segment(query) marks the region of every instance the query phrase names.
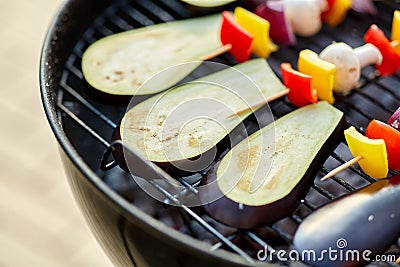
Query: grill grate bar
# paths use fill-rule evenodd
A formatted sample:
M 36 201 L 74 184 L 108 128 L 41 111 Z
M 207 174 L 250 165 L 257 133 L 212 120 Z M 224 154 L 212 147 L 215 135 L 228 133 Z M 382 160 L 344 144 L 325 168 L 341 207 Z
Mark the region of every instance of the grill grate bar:
M 331 193 L 325 189 L 318 185 L 314 183 L 315 184 L 311 187 L 314 189 L 322 195 L 330 200 L 336 199 L 335 198 L 335 196 Z
M 248 237 L 254 242 L 262 249 L 263 249 L 271 255 L 273 260 L 278 261 L 277 258 L 276 251 L 273 247 L 268 244 L 257 235 L 250 231 L 244 231 L 244 234 Z M 289 262 L 279 262 L 282 264 L 286 266 L 289 266 Z
M 74 55 L 69 58 L 66 65 L 67 65 L 67 67 L 71 72 L 72 73 L 79 78 L 81 79 L 85 78 L 83 76 L 83 73 L 73 65 L 73 61 L 74 63 L 77 59 L 77 56 Z M 61 84 L 65 85 L 67 84 L 66 79 L 66 75 L 63 75 L 62 79 L 61 80 Z
M 383 110 L 389 114 L 391 114 L 395 112 L 395 110 L 391 110 L 389 109 L 384 105 L 377 101 L 376 101 L 370 96 L 365 93 L 361 90 L 360 89 L 357 93 L 367 99 L 372 102 L 378 106 Z
M 157 16 L 158 20 L 162 20 L 158 22 L 166 22 L 174 20 L 174 18 L 169 12 L 152 2 L 148 2 L 148 1 L 145 2 L 141 1 L 136 2 L 145 10 L 148 12 L 157 14 Z
M 62 104 L 57 104 L 58 107 L 67 115 L 71 118 L 77 123 L 85 130 L 90 134 L 99 142 L 104 146 L 107 147 L 109 146 L 109 143 L 103 138 L 94 130 L 90 127 L 78 117 L 71 111 L 65 106 Z
M 111 119 L 90 103 L 75 90 L 64 82 L 62 80 L 61 84 L 62 88 L 72 96 L 78 101 L 86 108 L 96 115 L 103 121 L 111 127 L 113 128 L 113 129 L 117 127 L 117 124 L 111 120 Z
M 274 231 L 280 235 L 286 242 L 289 246 L 291 242 L 291 241 L 293 238 L 294 237 L 283 230 L 275 224 L 274 223 L 271 227 Z
M 332 179 L 339 184 L 349 191 L 352 191 L 356 189 L 344 180 L 336 175 L 331 178 Z M 321 171 L 325 174 L 328 174 L 329 172 L 329 170 L 324 167 L 323 167 Z
M 164 8 L 164 9 L 168 9 L 170 14 L 173 14 L 173 17 L 178 18 L 183 18 L 188 17 L 191 15 L 188 11 L 180 2 L 178 3 L 173 3 L 172 5 L 172 2 L 168 0 L 160 0 L 160 3 L 158 4 L 163 4 Z
M 188 190 L 196 194 L 198 194 L 198 190 L 194 187 L 196 186 L 194 186 L 186 181 L 186 180 L 182 178 L 178 178 L 178 180 L 180 183 L 188 188 Z M 196 181 L 195 184 L 197 184 L 201 181 Z
M 149 26 L 155 24 L 155 22 L 148 17 L 144 15 L 144 14 L 140 12 L 135 8 L 129 5 L 128 5 L 126 6 L 125 6 L 123 11 L 130 17 L 130 19 L 134 21 L 136 23 L 133 25 L 139 27 L 144 26 Z
M 163 193 L 166 197 L 177 205 L 185 211 L 188 215 L 194 219 L 205 229 L 210 233 L 216 237 L 225 245 L 235 252 L 248 262 L 252 264 L 254 264 L 254 260 L 245 252 L 237 246 L 234 244 L 217 230 L 205 221 L 199 216 L 189 208 L 184 205 L 180 204 L 179 200 L 172 195 L 166 190 L 161 186 L 153 181 L 149 181 L 151 185 L 152 185 L 158 190 Z
M 347 190 L 350 192 L 356 190 L 356 188 L 352 186 L 343 179 L 339 177 L 336 175 L 330 178 L 331 179 L 342 186 Z M 323 171 L 324 174 L 328 174 L 329 172 L 328 170 L 324 168 Z
M 214 251 L 221 248 L 224 244 L 224 243 L 220 241 L 216 243 L 210 248 L 210 251 Z M 240 233 L 236 232 L 235 233 L 226 237 L 226 239 L 230 240 L 231 241 L 236 238 L 239 234 Z
M 295 214 L 294 213 L 291 217 L 291 218 L 295 223 L 299 225 L 303 220 L 298 216 Z
M 97 31 L 95 31 L 99 33 L 103 36 L 107 36 L 110 35 L 114 33 L 112 30 L 105 26 L 104 22 L 100 22 L 99 20 L 97 27 L 96 28 Z M 95 39 L 97 39 L 96 37 Z
M 400 101 L 400 96 L 398 95 L 397 95 L 386 86 L 382 84 L 380 84 L 382 83 L 378 81 L 376 84 L 378 86 L 387 93 L 389 94 L 395 99 L 399 101 Z
M 306 200 L 305 199 L 302 201 L 300 202 L 311 210 L 314 210 L 318 207 L 312 204 Z
M 368 119 L 370 121 L 374 119 L 375 118 L 373 118 L 369 115 L 367 114 L 359 108 L 353 104 L 346 98 L 345 97 L 343 101 L 346 105 L 347 106 L 351 108 L 355 111 L 356 111 L 364 117 Z

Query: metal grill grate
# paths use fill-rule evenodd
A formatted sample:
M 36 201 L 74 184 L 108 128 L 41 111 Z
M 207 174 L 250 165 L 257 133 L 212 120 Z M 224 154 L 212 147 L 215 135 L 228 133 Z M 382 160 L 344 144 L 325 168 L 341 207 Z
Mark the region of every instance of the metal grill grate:
M 71 142 L 87 163 L 107 183 L 127 199 L 134 203 L 130 190 L 134 187 L 124 173 L 117 168 L 113 169 L 114 164 L 109 164 L 104 172 L 99 168 L 103 152 L 110 147 L 110 135 L 125 111 L 125 107 L 104 103 L 89 95 L 80 67 L 82 55 L 86 48 L 97 39 L 114 33 L 163 22 L 190 17 L 195 15 L 178 1 L 163 0 L 156 3 L 149 1 L 118 1 L 108 8 L 101 16 L 96 19 L 77 44 L 66 65 L 58 91 L 58 113 L 64 129 Z M 269 227 L 247 231 L 229 228 L 223 226 L 204 215 L 200 215 L 193 210 L 182 206 L 182 219 L 185 223 L 179 230 L 201 240 L 213 243 L 212 249 L 225 248 L 238 254 L 251 263 L 258 250 L 267 247 L 270 251 L 281 249 L 290 249 L 292 237 L 297 226 L 312 210 L 329 201 L 374 181 L 357 167 L 352 167 L 325 183 L 320 183 L 318 179 L 336 166 L 347 161 L 351 156 L 343 140 L 339 147 L 333 152 L 320 171 L 308 195 L 290 217 L 280 221 Z M 363 69 L 359 88 L 346 97 L 338 97 L 335 106 L 344 112 L 351 123 L 362 131 L 369 121 L 375 118 L 385 122 L 400 104 L 400 78 L 398 74 L 388 77 L 375 77 L 373 66 Z M 309 48 L 318 52 L 333 41 L 345 41 L 353 47 L 363 45 L 362 36 L 371 23 L 375 23 L 385 29 L 390 29 L 390 20 L 393 8 L 390 4 L 378 3 L 380 12 L 387 15 L 373 18 L 353 13 L 349 14 L 344 24 L 338 28 L 325 27 L 316 37 L 305 39 L 299 38 L 295 47 L 283 47 L 268 60 L 275 73 L 279 74 L 279 66 L 282 61 L 289 61 L 295 66 L 299 50 Z M 288 100 L 282 99 L 269 104 L 275 117 L 280 117 L 295 109 Z M 161 186 L 153 183 L 153 186 L 165 195 L 167 201 L 174 202 L 179 201 Z M 230 65 L 234 64 L 229 55 L 223 55 L 216 60 Z M 184 179 L 180 179 L 181 183 L 190 189 L 196 184 L 188 184 Z M 176 209 L 165 205 L 151 203 L 161 208 Z M 205 174 L 204 170 L 198 176 L 199 180 Z M 399 248 L 394 244 L 393 248 L 398 254 Z M 154 217 L 161 216 L 156 212 L 152 211 Z M 283 265 L 290 265 L 290 262 L 282 262 Z M 390 175 L 397 174 L 391 170 Z

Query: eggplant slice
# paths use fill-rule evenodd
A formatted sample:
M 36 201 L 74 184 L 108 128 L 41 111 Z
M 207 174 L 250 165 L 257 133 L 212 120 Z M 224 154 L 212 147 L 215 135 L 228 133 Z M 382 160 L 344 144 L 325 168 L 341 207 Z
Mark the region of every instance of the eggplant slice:
M 287 90 L 269 66 L 265 59 L 253 59 L 232 68 L 225 69 L 195 80 L 154 96 L 132 107 L 124 116 L 114 137 L 120 136 L 124 144 L 144 158 L 157 164 L 173 176 L 201 171 L 212 163 L 218 153 L 215 150 L 219 143 L 225 138 L 247 117 L 252 113 L 253 109 L 238 116 L 230 116 L 237 111 L 254 106 L 270 97 Z M 121 155 L 114 155 L 122 168 L 125 164 L 121 159 Z
M 93 87 L 103 93 L 122 96 L 143 95 L 156 93 L 171 87 L 185 77 L 202 63 L 202 58 L 221 47 L 219 40 L 220 14 L 208 16 L 158 24 L 115 34 L 105 37 L 91 44 L 83 54 L 82 63 L 82 71 L 87 82 Z M 197 61 L 197 63 L 174 68 L 174 75 L 160 76 L 150 84 L 144 82 L 166 68 L 191 61 Z
M 314 266 L 332 267 L 353 266 L 363 266 L 368 262 L 374 260 L 375 256 L 383 252 L 400 237 L 400 184 L 394 185 L 385 180 L 380 180 L 362 189 L 342 197 L 319 208 L 310 215 L 301 223 L 294 236 L 294 245 L 301 256 L 305 254 L 308 256 L 301 258 L 306 262 Z
M 210 190 L 200 190 L 200 197 L 205 204 L 204 209 L 212 217 L 224 224 L 240 228 L 250 228 L 262 226 L 272 223 L 291 214 L 308 191 L 318 171 L 322 166 L 329 154 L 339 143 L 346 125 L 342 112 L 325 102 L 320 102 L 296 110 L 261 129 L 234 147 L 209 173 L 201 183 Z M 217 199 L 218 194 L 223 196 L 212 203 L 208 200 Z

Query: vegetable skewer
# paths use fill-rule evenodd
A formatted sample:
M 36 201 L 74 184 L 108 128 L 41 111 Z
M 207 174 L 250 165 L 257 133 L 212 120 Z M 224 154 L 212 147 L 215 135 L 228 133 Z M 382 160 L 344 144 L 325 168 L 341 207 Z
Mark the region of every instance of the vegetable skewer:
M 390 121 L 396 121 L 398 116 L 398 112 L 397 110 L 389 120 L 388 124 L 373 119 L 369 124 L 366 130 L 366 137 L 363 137 L 361 134 L 357 137 L 359 142 L 365 142 L 359 147 L 355 149 L 353 145 L 355 141 L 348 138 L 348 132 L 345 131 L 346 139 L 349 145 L 350 150 L 355 158 L 344 164 L 336 168 L 323 177 L 321 181 L 325 180 L 332 177 L 357 162 L 359 162 L 362 169 L 373 178 L 382 178 L 386 177 L 388 171 L 387 168 L 390 167 L 391 169 L 398 170 L 400 169 L 400 159 L 399 155 L 400 143 L 400 132 L 395 128 L 390 125 Z M 372 146 L 373 144 L 377 145 L 379 143 L 380 148 L 377 152 L 373 152 L 374 148 Z M 361 164 L 360 160 L 367 159 L 367 161 Z M 381 146 L 383 141 L 384 147 Z
M 385 145 L 384 140 L 380 139 L 375 140 L 364 136 L 360 133 L 353 127 L 351 127 L 345 131 L 345 137 L 349 147 L 350 151 L 355 157 L 350 161 L 344 164 L 333 170 L 323 177 L 321 181 L 327 180 L 341 171 L 354 164 L 358 162 L 363 170 L 367 174 L 373 178 L 384 178 L 387 176 L 388 170 L 387 154 Z
M 228 118 L 241 115 L 252 110 L 255 110 L 260 107 L 268 103 L 278 99 L 288 94 L 290 90 L 288 89 L 286 89 L 276 94 L 265 99 L 265 100 L 250 107 L 247 107 L 235 112 L 232 115 L 228 116 Z
M 365 35 L 365 39 L 367 44 L 353 49 L 345 43 L 335 43 L 327 47 L 318 55 L 312 51 L 307 49 L 300 52 L 298 63 L 300 72 L 295 73 L 290 64 L 284 63 L 281 66 L 282 78 L 285 86 L 289 88 L 288 95 L 289 100 L 296 106 L 300 107 L 306 104 L 315 103 L 317 99 L 314 96 L 315 92 L 309 90 L 317 90 L 318 97 L 322 100 L 326 100 L 330 103 L 334 102 L 332 90 L 337 93 L 346 94 L 357 85 L 363 67 L 374 64 L 376 66 L 381 75 L 391 74 L 397 71 L 400 67 L 396 67 L 396 59 L 393 65 L 391 61 L 391 56 L 394 52 L 394 43 L 398 43 L 398 47 L 400 51 L 400 11 L 395 11 L 393 18 L 392 29 L 392 43 L 385 39 L 383 33 L 374 24 Z M 242 114 L 265 103 L 261 102 L 253 107 L 249 107 L 237 112 L 231 116 Z M 308 82 L 312 81 L 311 88 L 308 88 Z M 400 55 L 396 53 L 395 59 Z
M 252 110 L 254 110 L 265 104 L 273 101 L 279 98 L 287 95 L 289 99 L 296 107 L 300 107 L 318 102 L 316 91 L 311 87 L 311 76 L 306 75 L 294 70 L 289 63 L 282 63 L 281 66 L 282 77 L 283 83 L 288 89 L 283 91 L 276 95 L 268 98 L 264 101 L 258 103 L 252 106 L 237 111 L 228 117 L 239 116 Z
M 208 60 L 221 54 L 228 52 L 230 52 L 235 59 L 239 62 L 243 62 L 249 59 L 252 53 L 253 53 L 262 58 L 267 58 L 271 52 L 275 52 L 278 48 L 269 37 L 270 25 L 268 21 L 253 13 L 241 7 L 236 7 L 233 15 L 227 11 L 222 12 L 222 21 L 220 29 L 220 40 L 223 46 L 215 51 L 204 57 L 203 60 Z
M 321 181 L 324 181 L 334 176 L 348 168 L 353 165 L 360 161 L 362 158 L 363 160 L 363 156 L 359 155 L 354 158 L 340 166 L 331 171 L 326 175 L 322 178 L 321 177 Z
M 377 47 L 380 51 L 382 55 L 383 59 L 381 64 L 376 64 L 375 66 L 377 70 L 381 76 L 385 76 L 393 74 L 400 70 L 400 55 L 394 47 L 396 43 L 391 43 L 385 35 L 383 31 L 379 29 L 377 25 L 373 24 L 369 29 L 364 36 L 364 40 L 368 43 L 370 43 Z
M 238 62 L 242 62 L 246 61 L 250 58 L 251 54 L 251 45 L 254 39 L 252 35 L 236 22 L 233 15 L 227 11 L 222 12 L 222 20 L 219 35 L 220 40 L 223 46 L 211 53 L 202 58 L 203 61 L 209 60 L 221 54 L 225 53 L 229 51 L 232 55 Z
M 358 162 L 363 159 L 363 156 L 359 155 L 358 156 L 350 160 L 342 165 L 341 165 L 328 173 L 328 174 L 321 178 L 321 181 L 324 181 L 334 176 L 340 172 L 344 171 L 346 169 L 351 166 L 352 166 Z
M 325 100 L 333 105 L 334 99 L 332 91 L 346 93 L 355 86 L 359 79 L 360 75 L 360 69 L 371 64 L 379 64 L 382 60 L 382 56 L 379 50 L 374 46 L 370 44 L 366 44 L 360 47 L 353 49 L 344 43 L 335 43 L 325 48 L 319 56 L 313 51 L 306 49 L 300 52 L 298 61 L 299 71 L 294 70 L 290 63 L 282 63 L 281 66 L 282 79 L 284 84 L 289 90 L 282 92 L 274 98 L 268 99 L 257 104 L 240 110 L 229 116 L 240 115 L 263 105 L 266 103 L 287 95 L 292 104 L 297 107 L 301 107 L 308 104 L 316 103 L 318 99 Z

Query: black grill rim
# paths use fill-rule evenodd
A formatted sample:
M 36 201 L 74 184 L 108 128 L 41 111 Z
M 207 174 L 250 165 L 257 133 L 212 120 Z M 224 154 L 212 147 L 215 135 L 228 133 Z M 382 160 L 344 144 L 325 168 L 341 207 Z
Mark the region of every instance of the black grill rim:
M 174 242 L 178 246 L 185 246 L 185 250 L 191 250 L 198 254 L 199 251 L 207 256 L 243 265 L 249 265 L 246 261 L 237 254 L 222 250 L 212 251 L 209 246 L 203 242 L 182 233 L 176 231 L 172 231 L 166 226 L 130 203 L 121 196 L 115 192 L 100 179 L 81 158 L 68 139 L 58 118 L 56 107 L 56 91 L 60 82 L 63 69 L 67 59 L 71 52 L 75 44 L 74 40 L 78 38 L 85 28 L 84 25 L 89 23 L 94 16 L 113 1 L 107 0 L 88 0 L 84 1 L 76 0 L 66 0 L 57 12 L 48 29 L 44 40 L 40 58 L 39 81 L 42 101 L 44 110 L 52 131 L 56 138 L 61 148 L 79 171 L 85 175 L 90 186 L 94 187 L 100 196 L 112 201 L 115 209 L 127 216 L 128 220 L 134 220 L 138 222 L 150 231 L 156 230 L 162 237 Z M 67 21 L 74 23 L 70 24 L 66 24 Z M 274 266 L 274 264 L 268 264 L 268 266 Z

